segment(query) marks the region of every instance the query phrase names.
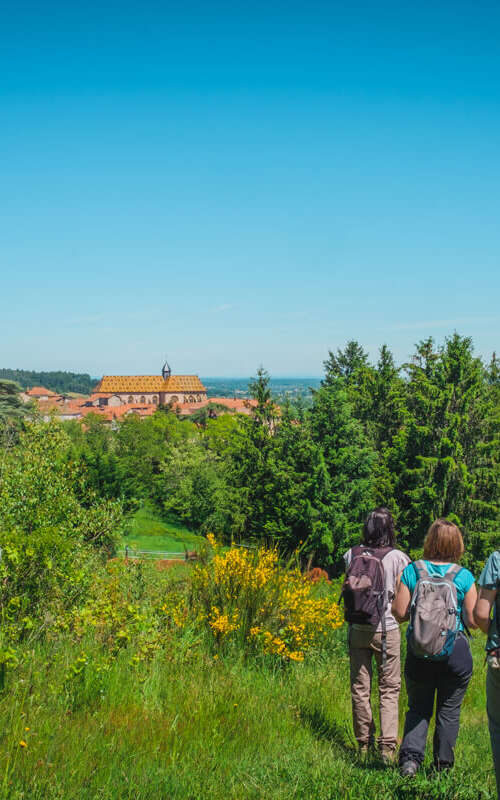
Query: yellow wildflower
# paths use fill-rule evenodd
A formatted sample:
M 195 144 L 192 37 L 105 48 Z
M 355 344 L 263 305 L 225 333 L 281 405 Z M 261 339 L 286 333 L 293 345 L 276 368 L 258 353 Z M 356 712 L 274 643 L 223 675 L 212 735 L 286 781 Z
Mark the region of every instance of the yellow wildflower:
M 288 657 L 292 660 L 299 662 L 302 662 L 304 659 L 304 655 L 302 652 L 298 651 L 292 651 L 288 653 Z

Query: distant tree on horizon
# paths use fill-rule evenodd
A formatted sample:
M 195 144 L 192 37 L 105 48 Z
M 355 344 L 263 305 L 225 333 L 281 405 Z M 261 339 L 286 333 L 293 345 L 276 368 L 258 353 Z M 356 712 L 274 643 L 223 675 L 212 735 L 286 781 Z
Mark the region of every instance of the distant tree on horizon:
M 90 394 L 93 390 L 97 383 L 89 374 L 82 374 L 63 371 L 36 371 L 4 368 L 0 368 L 0 380 L 3 379 L 13 381 L 19 385 L 21 389 L 27 389 L 37 386 L 41 386 L 55 392 L 62 394 L 69 392 L 84 394 Z

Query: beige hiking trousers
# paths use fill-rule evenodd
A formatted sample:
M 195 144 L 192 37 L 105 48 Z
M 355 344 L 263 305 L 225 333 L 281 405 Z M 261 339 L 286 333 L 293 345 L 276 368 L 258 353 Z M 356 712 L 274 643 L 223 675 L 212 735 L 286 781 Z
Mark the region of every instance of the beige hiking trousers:
M 399 696 L 401 683 L 400 660 L 400 628 L 388 630 L 386 634 L 387 656 L 385 667 L 382 672 L 382 634 L 371 629 L 367 630 L 356 629 L 350 626 L 349 641 L 351 689 L 354 733 L 359 746 L 373 745 L 375 736 L 375 728 L 371 705 L 372 665 L 374 656 L 377 665 L 379 688 L 380 733 L 378 740 L 379 748 L 392 751 L 397 747 L 399 708 Z

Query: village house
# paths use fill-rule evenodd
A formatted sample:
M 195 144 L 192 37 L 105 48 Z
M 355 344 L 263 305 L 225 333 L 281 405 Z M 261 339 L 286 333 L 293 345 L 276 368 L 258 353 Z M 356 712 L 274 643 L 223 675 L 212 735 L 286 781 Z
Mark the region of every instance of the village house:
M 238 398 L 238 399 L 219 397 L 215 397 L 204 401 L 200 404 L 196 406 L 188 403 L 179 403 L 175 405 L 174 410 L 181 416 L 190 416 L 201 408 L 206 408 L 209 416 L 214 417 L 219 416 L 223 413 L 238 413 L 247 415 L 251 414 L 253 409 L 257 406 L 257 400 L 250 398 Z
M 63 399 L 63 395 L 60 395 L 52 391 L 40 386 L 36 386 L 27 390 L 22 394 L 23 398 L 26 402 L 30 400 L 42 401 L 46 401 L 50 400 L 55 402 Z

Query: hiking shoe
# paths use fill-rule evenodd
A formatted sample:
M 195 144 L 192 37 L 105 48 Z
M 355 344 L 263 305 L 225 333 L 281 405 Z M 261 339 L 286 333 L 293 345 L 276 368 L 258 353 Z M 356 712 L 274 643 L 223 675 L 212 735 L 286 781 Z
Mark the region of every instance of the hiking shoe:
M 453 763 L 451 762 L 435 761 L 433 767 L 436 772 L 440 772 L 447 771 L 453 768 Z
M 416 761 L 412 760 L 405 760 L 400 766 L 400 772 L 403 777 L 413 778 L 416 774 L 420 765 Z
M 386 766 L 390 766 L 394 764 L 396 756 L 396 752 L 395 749 L 385 748 L 381 747 L 379 750 L 379 754 L 382 761 Z
M 362 760 L 366 760 L 374 751 L 374 747 L 372 743 L 368 744 L 362 744 L 358 745 L 358 755 Z

